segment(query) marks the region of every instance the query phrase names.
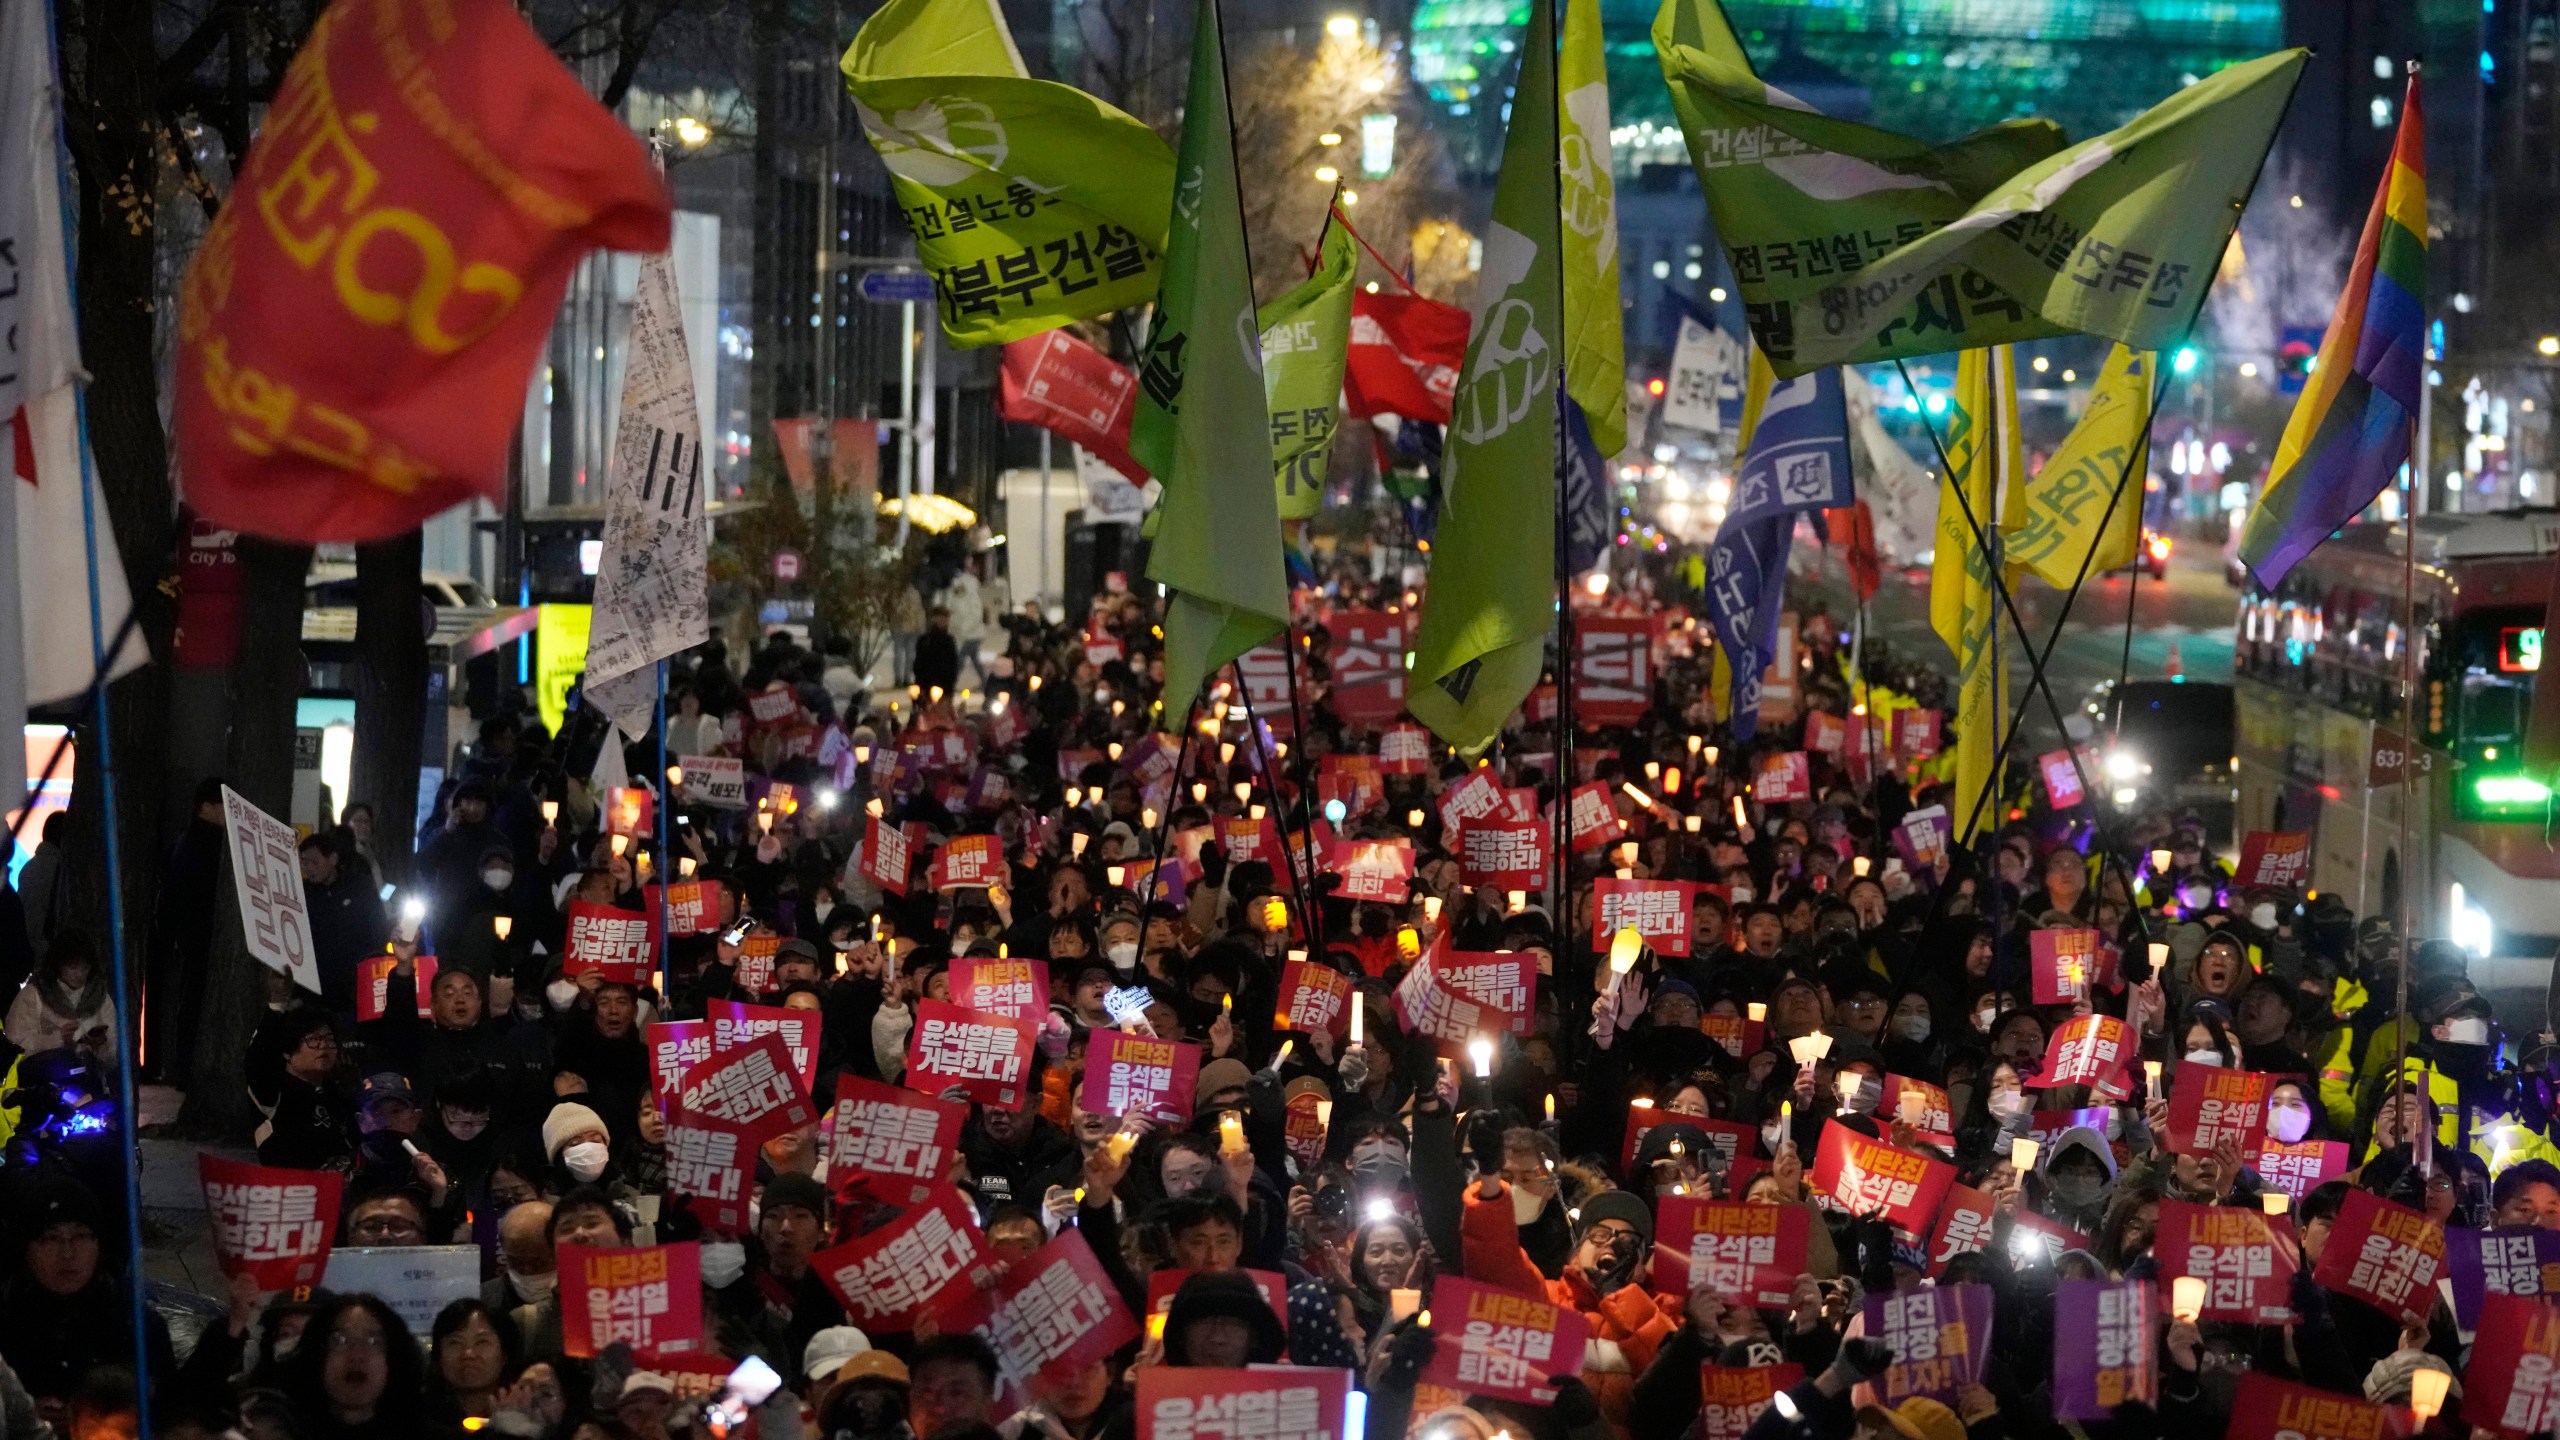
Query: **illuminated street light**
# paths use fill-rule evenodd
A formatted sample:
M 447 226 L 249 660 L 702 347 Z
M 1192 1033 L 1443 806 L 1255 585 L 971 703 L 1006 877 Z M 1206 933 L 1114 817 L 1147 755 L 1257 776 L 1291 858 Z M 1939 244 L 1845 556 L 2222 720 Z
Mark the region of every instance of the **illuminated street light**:
M 2546 335 L 2538 340 L 2536 348 L 2541 355 L 2550 356 L 2560 355 L 2560 336 Z
M 1359 34 L 1360 22 L 1356 17 L 1348 14 L 1336 14 L 1326 21 L 1326 32 L 1334 38 L 1347 40 Z
M 1321 146 L 1328 147 L 1339 146 L 1343 141 L 1343 137 L 1339 132 L 1329 132 L 1322 133 L 1318 138 L 1318 142 Z
M 1335 167 L 1329 165 L 1318 167 L 1313 174 L 1318 181 L 1325 183 L 1333 183 L 1339 179 L 1339 170 Z
M 679 143 L 686 149 L 698 149 L 707 144 L 712 137 L 711 129 L 700 119 L 690 116 L 676 118 L 673 124 L 673 129 Z

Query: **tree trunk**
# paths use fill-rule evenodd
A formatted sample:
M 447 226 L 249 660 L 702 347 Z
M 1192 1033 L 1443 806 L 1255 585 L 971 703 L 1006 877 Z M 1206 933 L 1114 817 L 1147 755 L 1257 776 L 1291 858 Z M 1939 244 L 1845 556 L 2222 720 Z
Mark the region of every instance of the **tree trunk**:
M 426 618 L 421 599 L 422 531 L 415 528 L 398 537 L 357 547 L 357 662 L 353 678 L 358 707 L 349 800 L 370 804 L 374 817 L 375 857 L 385 882 L 405 885 L 410 875 L 427 684 Z
M 310 548 L 243 536 L 239 542 L 242 600 L 242 647 L 231 673 L 231 732 L 226 779 L 243 797 L 274 816 L 290 813 L 296 705 L 308 675 L 299 639 Z M 264 967 L 248 952 L 226 863 L 209 957 L 202 1014 L 193 1017 L 193 1051 L 181 1126 L 190 1135 L 227 1136 L 245 1133 L 255 1121 L 245 1086 L 245 1056 L 264 1007 Z
M 79 324 L 84 363 L 95 377 L 86 392 L 88 431 L 105 501 L 101 524 L 110 528 L 145 640 L 156 657 L 168 655 L 173 610 L 159 584 L 171 546 L 172 493 L 158 403 L 154 341 L 158 94 L 151 0 L 91 0 L 79 10 L 79 72 L 66 100 L 66 131 L 76 149 Z M 166 842 L 163 749 L 154 739 L 165 722 L 166 671 L 155 663 L 111 686 L 105 712 L 113 728 L 120 882 L 130 974 L 137 988 Z M 109 928 L 103 771 L 92 710 L 77 750 L 71 821 L 70 903 L 79 923 L 104 936 Z M 135 993 L 120 997 L 127 1016 L 140 1014 Z

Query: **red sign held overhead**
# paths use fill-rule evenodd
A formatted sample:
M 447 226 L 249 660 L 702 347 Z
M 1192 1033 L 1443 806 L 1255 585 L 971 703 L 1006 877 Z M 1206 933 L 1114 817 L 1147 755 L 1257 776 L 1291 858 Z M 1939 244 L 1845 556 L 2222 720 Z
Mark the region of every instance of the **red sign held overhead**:
M 2350 1189 L 2314 1272 L 2313 1281 L 2325 1289 L 2357 1298 L 2408 1323 L 2423 1321 L 2436 1303 L 2437 1278 L 2445 1269 L 2446 1239 L 2444 1228 L 2421 1213 L 2361 1189 Z
M 1505 890 L 1530 890 L 1544 887 L 1548 861 L 1547 825 L 1534 821 L 1480 821 L 1468 824 L 1459 834 L 1462 876 L 1468 885 Z
M 1692 952 L 1691 882 L 1601 879 L 1595 882 L 1593 949 L 1604 954 L 1618 930 L 1633 925 L 1658 955 L 1685 957 Z
M 947 1175 L 969 1112 L 968 1106 L 848 1075 L 837 1078 L 829 1167 L 839 1195 L 865 1195 L 888 1205 L 917 1205 L 929 1199 Z
M 1593 783 L 1575 787 L 1570 796 L 1571 849 L 1577 854 L 1612 843 L 1626 833 L 1628 827 L 1616 814 L 1611 794 L 1605 785 Z
M 1750 1204 L 1668 1195 L 1660 1199 L 1651 1277 L 1656 1293 L 1685 1295 L 1705 1285 L 1742 1305 L 1788 1305 L 1795 1277 L 1804 1270 L 1810 1213 L 1800 1205 Z
M 2174 1200 L 2162 1200 L 2153 1252 L 2160 1260 L 2163 1300 L 2171 1299 L 2176 1278 L 2204 1278 L 2209 1285 L 2200 1318 L 2209 1321 L 2288 1325 L 2297 1322 L 2289 1301 L 2297 1251 L 2289 1224 L 2251 1209 L 2202 1205 Z
M 1163 1123 L 1177 1125 L 1190 1121 L 1202 1049 L 1196 1044 L 1157 1039 L 1114 1030 L 1095 1031 L 1084 1073 L 1081 1103 L 1087 1113 L 1112 1116 L 1141 1113 Z
M 652 966 L 649 917 L 583 901 L 572 901 L 569 907 L 567 945 L 563 971 L 570 975 L 598 972 L 608 980 L 631 985 L 647 984 Z
M 2030 932 L 2031 970 L 2031 991 L 2035 1005 L 2068 1004 L 2093 996 L 2102 934 L 2096 929 L 2076 928 L 2040 928 Z
M 701 1283 L 698 1242 L 629 1248 L 593 1248 L 565 1242 L 558 1247 L 557 1264 L 563 1350 L 569 1357 L 594 1358 L 616 1341 L 638 1352 L 687 1353 L 699 1348 L 702 1340 Z
M 2039 1089 L 2078 1084 L 2090 1085 L 2113 1098 L 2122 1098 L 2122 1080 L 2133 1046 L 2132 1034 L 2122 1020 L 2099 1013 L 2072 1018 L 2054 1032 L 2040 1073 L 2029 1082 Z
M 1327 866 L 1343 880 L 1337 896 L 1348 900 L 1401 904 L 1407 900 L 1417 861 L 1412 843 L 1404 840 L 1336 840 L 1331 847 Z
M 1766 755 L 1760 760 L 1753 782 L 1753 797 L 1765 805 L 1812 799 L 1810 766 L 1807 755 L 1799 750 Z
M 1832 1120 L 1824 1126 L 1811 1179 L 1817 1200 L 1831 1208 L 1862 1216 L 1881 1212 L 1894 1229 L 1910 1239 L 1928 1234 L 1957 1173 L 1953 1166 L 1870 1139 Z
M 1139 1337 L 1140 1330 L 1080 1231 L 1070 1228 L 1015 1265 L 990 1288 L 963 1295 L 936 1312 L 937 1325 L 946 1333 L 974 1330 L 987 1340 L 998 1358 L 1000 1402 L 1009 1410 L 1028 1402 L 1034 1379 L 1055 1383 Z
M 1488 1284 L 1442 1275 L 1435 1282 L 1431 1298 L 1438 1344 L 1420 1379 L 1459 1391 L 1542 1404 L 1556 1399 L 1551 1377 L 1579 1373 L 1589 1339 L 1589 1321 L 1578 1309 L 1535 1299 Z
M 1003 348 L 999 412 L 1005 419 L 1039 426 L 1082 447 L 1136 485 L 1145 486 L 1149 477 L 1127 451 L 1136 387 L 1132 371 L 1064 328 L 1009 342 Z
M 964 1007 L 1037 1023 L 1044 1017 L 1051 991 L 1046 961 L 1006 958 L 958 957 L 951 964 L 948 993 Z
M 2310 835 L 2306 832 L 2251 831 L 2244 837 L 2241 858 L 2235 874 L 2236 883 L 2243 886 L 2263 886 L 2284 889 L 2298 889 L 2307 884 L 2311 871 Z
M 251 1275 L 262 1291 L 276 1291 L 314 1284 L 325 1271 L 338 1218 L 343 1177 L 333 1172 L 266 1167 L 230 1160 L 205 1151 L 199 1155 L 199 1176 L 218 1259 L 225 1275 Z
M 1288 960 L 1283 966 L 1274 1029 L 1311 1033 L 1321 1030 L 1339 1037 L 1346 1032 L 1353 988 L 1350 976 L 1311 960 Z
M 862 843 L 861 871 L 886 891 L 902 896 L 907 893 L 908 877 L 912 862 L 909 841 L 899 826 L 885 823 L 879 816 L 868 817 L 865 839 Z
M 1430 754 L 1430 733 L 1421 726 L 1398 724 L 1381 733 L 1377 760 L 1379 773 L 1386 775 L 1422 775 L 1428 773 Z
M 2051 805 L 2056 809 L 2067 809 L 2083 804 L 2087 797 L 2079 777 L 2072 752 L 2067 748 L 2045 753 L 2038 758 L 2039 771 L 2047 789 Z
M 1895 755 L 1906 760 L 1924 760 L 1936 755 L 1943 745 L 1943 716 L 1939 711 L 1915 707 L 1904 707 L 1891 711 L 1891 747 Z
M 2223 1143 L 2237 1144 L 2243 1157 L 2254 1155 L 2267 1132 L 2268 1102 L 2274 1077 L 2269 1074 L 2218 1067 L 2187 1061 L 2179 1064 L 2172 1084 L 2165 1145 L 2173 1154 L 2206 1155 Z
M 1651 705 L 1654 677 L 1650 651 L 1652 628 L 1650 619 L 1584 616 L 1576 620 L 1573 699 L 1575 724 L 1585 728 L 1634 724 Z
M 912 1207 L 880 1228 L 810 1257 L 810 1263 L 853 1322 L 867 1329 L 899 1333 L 911 1331 L 918 1318 L 994 1279 L 1000 1271 L 971 1205 L 958 1189 L 946 1186 L 932 1203 Z
M 1406 690 L 1404 656 L 1408 633 L 1405 615 L 1358 609 L 1337 612 L 1328 623 L 1331 641 L 1329 698 L 1336 713 L 1350 724 L 1377 725 L 1393 721 L 1404 709 Z
M 958 1086 L 981 1104 L 1019 1111 L 1030 1102 L 1028 1079 L 1038 1028 L 1029 1023 L 926 998 L 917 1001 L 917 1016 L 908 1051 L 905 1084 L 923 1093 L 937 1094 L 949 1086 Z

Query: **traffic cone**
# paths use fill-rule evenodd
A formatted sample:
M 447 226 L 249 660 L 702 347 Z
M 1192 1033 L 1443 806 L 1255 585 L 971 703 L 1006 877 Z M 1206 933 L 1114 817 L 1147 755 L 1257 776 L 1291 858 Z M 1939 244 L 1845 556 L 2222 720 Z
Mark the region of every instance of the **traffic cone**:
M 2183 674 L 2183 663 L 2180 642 L 2174 639 L 2170 642 L 2166 664 L 2166 676 L 2172 679 L 2181 678 Z

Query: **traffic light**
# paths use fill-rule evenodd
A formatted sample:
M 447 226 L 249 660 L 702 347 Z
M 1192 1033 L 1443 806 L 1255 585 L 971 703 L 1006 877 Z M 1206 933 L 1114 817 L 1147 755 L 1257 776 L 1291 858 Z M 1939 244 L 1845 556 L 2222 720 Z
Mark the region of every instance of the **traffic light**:
M 2180 346 L 2173 356 L 2173 372 L 2182 376 L 2192 374 L 2200 361 L 2200 352 L 2192 345 Z

